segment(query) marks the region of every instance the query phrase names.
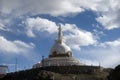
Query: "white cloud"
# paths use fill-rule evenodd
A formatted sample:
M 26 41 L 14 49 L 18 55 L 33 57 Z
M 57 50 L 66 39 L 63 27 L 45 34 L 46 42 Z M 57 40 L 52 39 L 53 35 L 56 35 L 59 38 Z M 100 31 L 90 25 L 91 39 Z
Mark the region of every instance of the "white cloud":
M 82 64 L 93 66 L 97 66 L 101 65 L 100 62 L 96 61 L 98 60 L 93 60 L 81 58 L 80 61 Z
M 11 16 L 5 15 L 1 15 L 0 13 L 0 30 L 6 31 L 10 31 L 12 30 L 8 27 L 12 25 L 11 24 L 13 24 L 13 21 Z M 12 26 L 12 27 L 13 27 L 14 26 Z
M 100 23 L 106 28 L 104 29 L 108 29 L 108 30 L 116 28 L 120 28 L 120 13 L 119 15 L 120 11 L 120 5 L 119 7 L 120 0 L 104 0 L 106 1 L 101 1 L 100 5 L 98 6 L 98 10 L 101 14 L 101 16 L 99 16 L 96 20 Z M 102 9 L 101 7 L 102 5 Z
M 93 29 L 93 34 L 96 38 L 97 39 L 99 40 L 101 37 L 102 36 L 106 36 L 106 33 L 105 35 L 103 31 L 98 31 L 97 29 Z
M 40 14 L 49 14 L 53 16 L 62 16 L 60 15 L 65 16 L 66 14 L 66 16 L 70 14 L 76 14 L 82 12 L 86 9 L 98 10 L 97 9 L 97 7 L 99 3 L 102 0 L 91 0 L 93 1 L 86 0 L 82 1 L 74 0 L 63 0 L 65 1 L 57 0 L 52 0 L 52 2 L 48 0 L 31 0 L 27 1 L 21 0 L 11 0 L 11 2 L 9 2 L 6 0 L 1 0 L 0 3 L 0 12 L 7 14 L 14 13 L 16 15 L 15 13 L 17 13 L 17 15 L 21 15 L 29 13 L 33 15 Z
M 104 26 L 104 28 L 109 30 L 110 29 L 119 28 L 120 26 L 120 13 L 119 15 L 120 11 L 120 7 L 119 6 L 120 0 L 93 0 L 89 1 L 89 0 L 80 1 L 76 0 L 63 0 L 65 1 L 57 0 L 52 0 L 52 2 L 48 0 L 31 0 L 27 1 L 23 0 L 11 0 L 9 3 L 8 0 L 1 0 L 0 3 L 0 12 L 4 14 L 9 14 L 13 15 L 14 13 L 14 17 L 16 15 L 26 15 L 26 14 L 30 15 L 47 14 L 54 16 L 65 16 L 74 15 L 82 12 L 86 10 L 91 10 L 97 12 L 99 14 L 100 14 L 96 19 L 98 22 Z M 30 31 L 31 35 L 33 34 Z
M 116 28 L 120 28 L 120 24 L 119 20 L 120 22 L 119 18 L 120 14 L 119 16 L 120 10 L 119 8 L 119 12 L 117 12 L 110 10 L 110 12 L 102 13 L 103 15 L 97 18 L 96 20 L 103 25 L 105 29 L 110 30 Z
M 0 11 L 4 13 L 8 13 L 6 14 L 13 12 L 18 14 L 16 15 L 19 15 L 29 13 L 34 14 L 32 15 L 39 14 L 48 14 L 56 16 L 69 14 L 76 13 L 83 11 L 83 9 L 78 6 L 75 6 L 77 5 L 71 3 L 71 1 L 67 0 L 63 1 L 59 0 L 52 0 L 52 2 L 48 0 L 43 0 L 45 1 L 41 0 L 31 0 L 27 1 L 21 0 L 11 0 L 11 2 L 9 2 L 6 0 L 2 0 L 0 3 L 1 7 Z
M 15 54 L 21 53 L 19 54 L 25 53 L 31 49 L 34 48 L 34 44 L 32 43 L 28 44 L 18 40 L 12 41 L 8 40 L 2 36 L 0 36 L 0 46 L 1 44 L 0 48 L 0 52 L 3 53 L 7 54 L 8 53 L 17 53 Z
M 116 47 L 120 48 L 120 39 L 116 39 L 118 40 L 112 41 L 105 42 L 100 44 L 100 46 L 105 47 L 109 47 L 114 48 L 112 47 L 116 48 Z
M 64 27 L 63 30 L 64 31 L 68 33 L 69 34 L 65 34 L 64 37 L 65 40 L 68 45 L 73 49 L 80 50 L 80 46 L 86 46 L 95 44 L 97 40 L 95 38 L 92 33 L 84 30 L 79 29 L 76 25 L 72 24 L 66 24 L 62 27 Z
M 37 17 L 38 18 L 29 18 L 25 21 L 27 32 L 26 32 L 29 37 L 35 37 L 35 32 L 37 31 L 38 32 L 42 32 L 46 31 L 50 34 L 51 34 L 57 31 L 57 26 L 54 22 L 50 21 L 47 19 L 45 19 Z
M 120 39 L 117 39 L 117 40 L 105 42 L 104 43 L 100 43 L 99 47 L 101 48 L 101 53 L 105 54 L 104 55 L 104 65 L 107 66 L 115 67 L 116 66 L 119 64 L 120 64 Z M 102 50 L 103 50 L 103 51 L 102 52 Z
M 75 24 L 61 24 L 62 26 L 63 31 L 64 35 L 64 38 L 67 44 L 73 49 L 80 50 L 80 46 L 86 46 L 91 45 L 95 43 L 96 43 L 96 39 L 94 37 L 92 33 L 84 30 L 79 29 Z M 30 37 L 35 37 L 35 33 L 38 32 L 46 32 L 50 33 L 48 35 L 52 33 L 56 33 L 57 31 L 57 27 L 59 27 L 55 24 L 56 23 L 49 20 L 38 17 L 39 18 L 28 18 L 25 23 L 26 23 L 27 29 L 27 35 Z
M 105 43 L 100 43 L 96 46 L 86 49 L 81 49 L 81 52 L 80 52 L 82 56 L 85 56 L 85 58 L 81 58 L 83 63 L 84 61 L 85 63 L 90 65 L 90 63 L 96 65 L 100 64 L 99 63 L 104 67 L 112 67 L 112 68 L 118 65 L 119 63 L 120 65 L 120 39 L 118 39 L 114 41 L 103 42 Z M 86 57 L 87 56 L 89 57 Z
M 4 26 L 5 27 L 1 22 L 0 24 L 0 30 L 4 30 Z
M 1 21 L 0 24 L 0 30 L 6 31 L 10 31 L 10 29 L 8 29 Z
M 106 48 L 107 49 L 99 48 L 92 48 L 91 50 L 87 50 L 87 52 L 85 51 L 84 50 L 82 54 L 86 54 L 88 56 L 92 58 L 88 59 L 90 58 L 87 58 L 82 61 L 85 61 L 87 65 L 88 63 L 90 66 L 90 61 L 91 63 L 91 64 L 98 65 L 100 62 L 101 66 L 106 67 L 114 67 L 118 65 L 119 63 L 120 65 L 120 55 L 118 51 L 120 50 L 116 49 L 112 49 Z

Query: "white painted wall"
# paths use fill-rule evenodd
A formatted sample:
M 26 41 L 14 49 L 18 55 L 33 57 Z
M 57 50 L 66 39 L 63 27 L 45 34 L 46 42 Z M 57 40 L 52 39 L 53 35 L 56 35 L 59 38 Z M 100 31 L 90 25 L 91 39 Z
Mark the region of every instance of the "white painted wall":
M 6 66 L 0 66 L 0 74 L 6 74 L 7 72 L 8 67 Z

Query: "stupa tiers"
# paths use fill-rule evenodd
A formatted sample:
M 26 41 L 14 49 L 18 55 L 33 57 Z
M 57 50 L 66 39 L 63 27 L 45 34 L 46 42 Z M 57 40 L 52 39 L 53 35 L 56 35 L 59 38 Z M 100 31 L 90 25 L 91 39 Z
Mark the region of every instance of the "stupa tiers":
M 33 64 L 33 68 L 45 67 L 50 66 L 65 66 L 80 65 L 84 65 L 80 63 L 79 60 L 72 57 L 72 52 L 69 46 L 67 46 L 64 42 L 62 38 L 62 30 L 61 25 L 59 25 L 58 32 L 58 38 L 59 39 L 55 40 L 55 42 L 50 51 L 49 57 L 44 59 L 43 57 L 42 61 L 34 65 Z

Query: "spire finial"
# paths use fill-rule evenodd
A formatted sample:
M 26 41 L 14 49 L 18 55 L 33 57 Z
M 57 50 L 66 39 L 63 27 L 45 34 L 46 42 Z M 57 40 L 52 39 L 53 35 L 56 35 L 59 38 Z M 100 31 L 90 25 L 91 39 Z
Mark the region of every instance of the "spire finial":
M 59 40 L 61 44 L 62 41 L 62 31 L 61 24 L 59 24 L 58 33 L 58 42 Z

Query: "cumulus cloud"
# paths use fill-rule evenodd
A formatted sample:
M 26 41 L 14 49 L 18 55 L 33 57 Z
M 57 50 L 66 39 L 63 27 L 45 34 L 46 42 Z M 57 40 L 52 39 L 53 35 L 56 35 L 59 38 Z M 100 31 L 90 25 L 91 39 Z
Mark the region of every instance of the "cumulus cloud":
M 82 62 L 83 62 L 90 65 L 91 64 L 95 65 L 99 65 L 99 62 L 101 66 L 106 67 L 112 67 L 112 68 L 116 66 L 120 63 L 120 39 L 118 39 L 114 41 L 108 41 L 103 43 L 99 43 L 98 45 L 91 48 L 85 49 L 81 49 L 80 54 L 81 52 L 81 56 L 88 56 L 90 57 L 81 58 Z
M 100 46 L 105 47 L 109 47 L 114 48 L 112 47 L 116 48 L 116 47 L 120 48 L 120 39 L 118 39 L 114 41 L 103 42 L 105 43 L 100 43 Z
M 50 21 L 50 20 L 37 17 L 38 18 L 29 18 L 25 21 L 27 32 L 26 32 L 29 37 L 35 37 L 35 35 L 34 31 L 37 32 L 35 31 L 42 32 L 46 31 L 51 34 L 57 31 L 57 24 L 56 26 L 55 22 Z
M 57 0 L 52 0 L 52 2 L 48 0 L 31 0 L 27 1 L 23 0 L 11 0 L 11 2 L 8 2 L 8 0 L 1 0 L 0 3 L 0 12 L 3 14 L 12 14 L 10 15 L 14 14 L 14 16 L 17 15 L 26 15 L 26 14 L 30 15 L 47 14 L 54 16 L 68 16 L 74 14 L 74 15 L 82 12 L 87 10 L 91 10 L 96 12 L 96 13 L 100 14 L 96 19 L 98 22 L 104 26 L 104 28 L 110 30 L 110 29 L 119 28 L 120 26 L 120 16 L 119 12 L 120 14 L 120 9 L 119 5 L 120 1 L 118 0 L 90 0 L 92 1 L 86 0 L 82 1 L 74 0 L 63 0 L 65 1 Z
M 63 31 L 64 35 L 63 34 L 65 42 L 73 49 L 80 50 L 80 46 L 86 46 L 91 45 L 97 42 L 96 41 L 96 40 L 92 33 L 84 30 L 79 29 L 75 24 L 61 24 L 62 26 Z M 37 18 L 28 18 L 25 23 L 26 23 L 27 29 L 27 35 L 30 37 L 35 37 L 35 33 L 36 32 L 43 32 L 45 31 L 49 33 L 49 34 L 54 33 L 56 34 L 57 33 L 57 29 L 58 27 L 55 22 L 53 22 L 47 19 L 44 19 L 39 17 Z M 35 30 L 35 32 L 33 31 Z
M 51 2 L 48 0 L 43 0 L 45 1 L 41 0 L 31 0 L 27 1 L 21 0 L 13 0 L 10 2 L 9 2 L 6 0 L 2 0 L 0 3 L 1 7 L 0 11 L 3 13 L 7 13 L 6 14 L 13 12 L 12 11 L 18 15 L 29 13 L 34 15 L 39 14 L 48 14 L 56 16 L 69 14 L 76 13 L 83 11 L 83 9 L 79 7 L 74 4 L 70 3 L 72 2 L 68 0 L 63 1 L 57 0 L 52 0 L 52 2 Z
M 65 40 L 68 45 L 73 49 L 80 50 L 80 46 L 86 46 L 95 44 L 97 41 L 95 38 L 95 36 L 92 36 L 94 35 L 90 32 L 83 30 L 79 29 L 76 25 L 72 24 L 66 24 L 63 26 L 63 28 L 64 26 L 63 31 L 68 33 L 69 34 L 65 34 L 64 37 Z
M 94 11 L 98 13 L 98 17 L 96 19 L 99 23 L 103 25 L 104 28 L 108 30 L 116 28 L 120 28 L 120 13 L 119 15 L 120 11 L 120 5 L 119 7 L 120 0 L 93 0 L 89 2 L 87 1 L 89 0 L 83 0 L 85 1 L 80 1 L 79 0 L 78 5 L 84 7 L 82 8 Z
M 98 7 L 98 11 L 100 12 L 100 16 L 97 18 L 95 19 L 104 26 L 104 28 L 109 30 L 112 29 L 116 28 L 120 28 L 120 13 L 119 15 L 120 11 L 120 6 L 119 5 L 120 1 L 118 0 L 108 0 L 104 1 L 101 1 L 99 6 Z M 104 8 L 99 8 L 102 6 Z
M 74 0 L 63 0 L 65 1 L 57 0 L 52 0 L 52 2 L 48 0 L 31 0 L 27 1 L 21 0 L 11 0 L 11 2 L 9 2 L 6 0 L 1 0 L 0 3 L 0 12 L 2 13 L 9 14 L 15 12 L 13 13 L 17 13 L 17 15 L 21 15 L 29 13 L 33 15 L 40 14 L 49 14 L 53 16 L 63 16 L 67 15 L 66 16 L 70 14 L 76 14 L 82 12 L 86 9 L 98 10 L 97 9 L 97 7 L 100 1 L 101 0 L 94 0 L 90 1 L 86 0 L 82 1 Z M 33 5 L 34 3 L 34 7 Z
M 103 25 L 105 29 L 110 30 L 115 28 L 119 28 L 120 27 L 120 23 L 119 20 L 120 22 L 119 17 L 120 15 L 119 14 L 120 12 L 117 13 L 112 11 L 110 13 L 106 13 L 96 19 L 97 21 Z M 113 14 L 114 14 L 114 15 L 113 16 Z
M 0 48 L 0 52 L 3 53 L 18 53 L 16 54 L 21 53 L 19 54 L 24 53 L 25 53 L 31 49 L 34 48 L 34 44 L 32 43 L 28 44 L 19 40 L 16 40 L 12 41 L 8 40 L 2 36 L 0 36 L 0 44 L 1 44 Z
M 88 51 L 86 52 L 85 50 L 81 53 L 86 55 L 90 57 L 89 58 L 83 59 L 81 60 L 84 62 L 89 65 L 91 64 L 96 65 L 98 65 L 100 62 L 101 66 L 106 67 L 113 67 L 117 66 L 120 62 L 120 55 L 118 51 L 120 50 L 116 49 L 111 48 L 113 49 L 105 48 L 107 49 L 101 48 L 93 48 L 89 50 L 85 49 Z

